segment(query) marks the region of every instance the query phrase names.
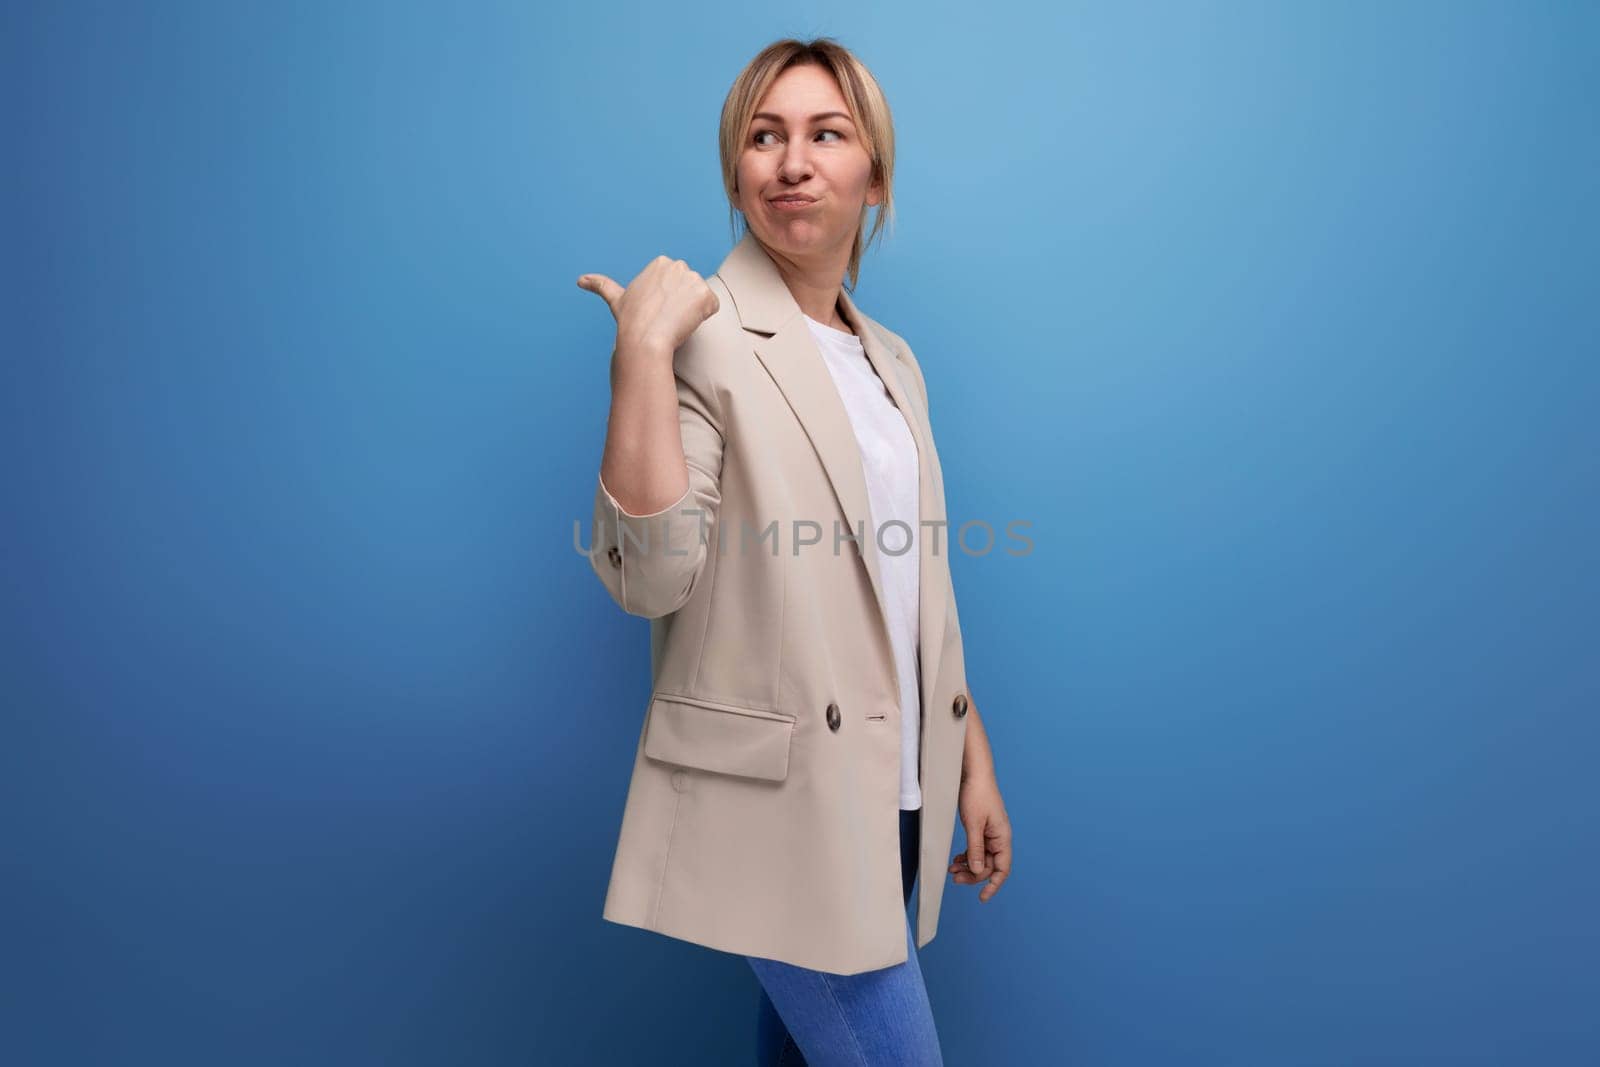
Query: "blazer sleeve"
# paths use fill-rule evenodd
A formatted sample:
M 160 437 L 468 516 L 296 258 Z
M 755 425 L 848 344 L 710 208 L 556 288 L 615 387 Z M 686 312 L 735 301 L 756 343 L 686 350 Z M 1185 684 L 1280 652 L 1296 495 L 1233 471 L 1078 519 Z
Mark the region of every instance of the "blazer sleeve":
M 707 569 L 708 544 L 715 544 L 724 440 L 724 421 L 718 393 L 708 371 L 702 345 L 692 339 L 673 356 L 679 420 L 689 484 L 683 496 L 663 510 L 642 516 L 625 512 L 598 476 L 595 490 L 590 565 L 616 603 L 629 614 L 651 619 L 675 612 L 689 600 Z

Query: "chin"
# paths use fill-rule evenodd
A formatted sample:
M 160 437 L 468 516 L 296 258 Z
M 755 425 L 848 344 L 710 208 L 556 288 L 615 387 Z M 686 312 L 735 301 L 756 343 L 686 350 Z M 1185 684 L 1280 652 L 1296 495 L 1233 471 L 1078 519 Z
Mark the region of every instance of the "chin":
M 801 255 L 835 247 L 844 237 L 831 231 L 814 219 L 786 219 L 767 220 L 762 228 L 756 230 L 756 236 L 769 246 L 782 252 Z

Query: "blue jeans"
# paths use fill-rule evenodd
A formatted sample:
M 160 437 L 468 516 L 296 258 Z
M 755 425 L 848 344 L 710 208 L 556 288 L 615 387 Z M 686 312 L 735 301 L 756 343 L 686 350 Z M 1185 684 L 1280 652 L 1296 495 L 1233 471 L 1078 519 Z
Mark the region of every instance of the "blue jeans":
M 844 977 L 759 957 L 745 957 L 762 985 L 757 1024 L 757 1063 L 762 1067 L 833 1067 L 837 1065 L 907 1065 L 911 1067 L 942 1067 L 942 1056 L 908 915 L 906 929 L 908 957 L 904 963 Z M 920 825 L 920 810 L 900 810 L 900 841 L 903 900 L 908 905 L 916 876 Z

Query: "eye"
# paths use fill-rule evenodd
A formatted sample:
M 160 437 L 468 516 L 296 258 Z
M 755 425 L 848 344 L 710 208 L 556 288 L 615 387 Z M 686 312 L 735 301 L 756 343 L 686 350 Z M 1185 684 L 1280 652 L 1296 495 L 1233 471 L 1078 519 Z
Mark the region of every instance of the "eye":
M 762 137 L 770 135 L 776 137 L 777 132 L 769 129 L 763 129 L 755 132 L 752 136 L 752 142 L 758 145 L 763 145 L 767 143 L 761 140 Z M 829 128 L 818 131 L 818 135 L 825 134 L 833 134 L 837 139 L 841 141 L 845 139 L 844 133 L 836 129 Z

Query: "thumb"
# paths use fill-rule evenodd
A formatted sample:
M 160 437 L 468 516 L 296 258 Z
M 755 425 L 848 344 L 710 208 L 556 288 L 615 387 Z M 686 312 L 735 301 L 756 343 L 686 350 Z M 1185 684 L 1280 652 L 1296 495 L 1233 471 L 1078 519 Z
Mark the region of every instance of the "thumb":
M 624 291 L 623 287 L 607 276 L 595 272 L 579 276 L 577 283 L 579 287 L 595 293 L 605 300 L 615 317 L 618 311 L 617 305 Z
M 966 830 L 968 846 L 967 850 L 968 868 L 975 874 L 980 874 L 984 871 L 985 859 L 985 842 L 981 827 L 967 825 Z

